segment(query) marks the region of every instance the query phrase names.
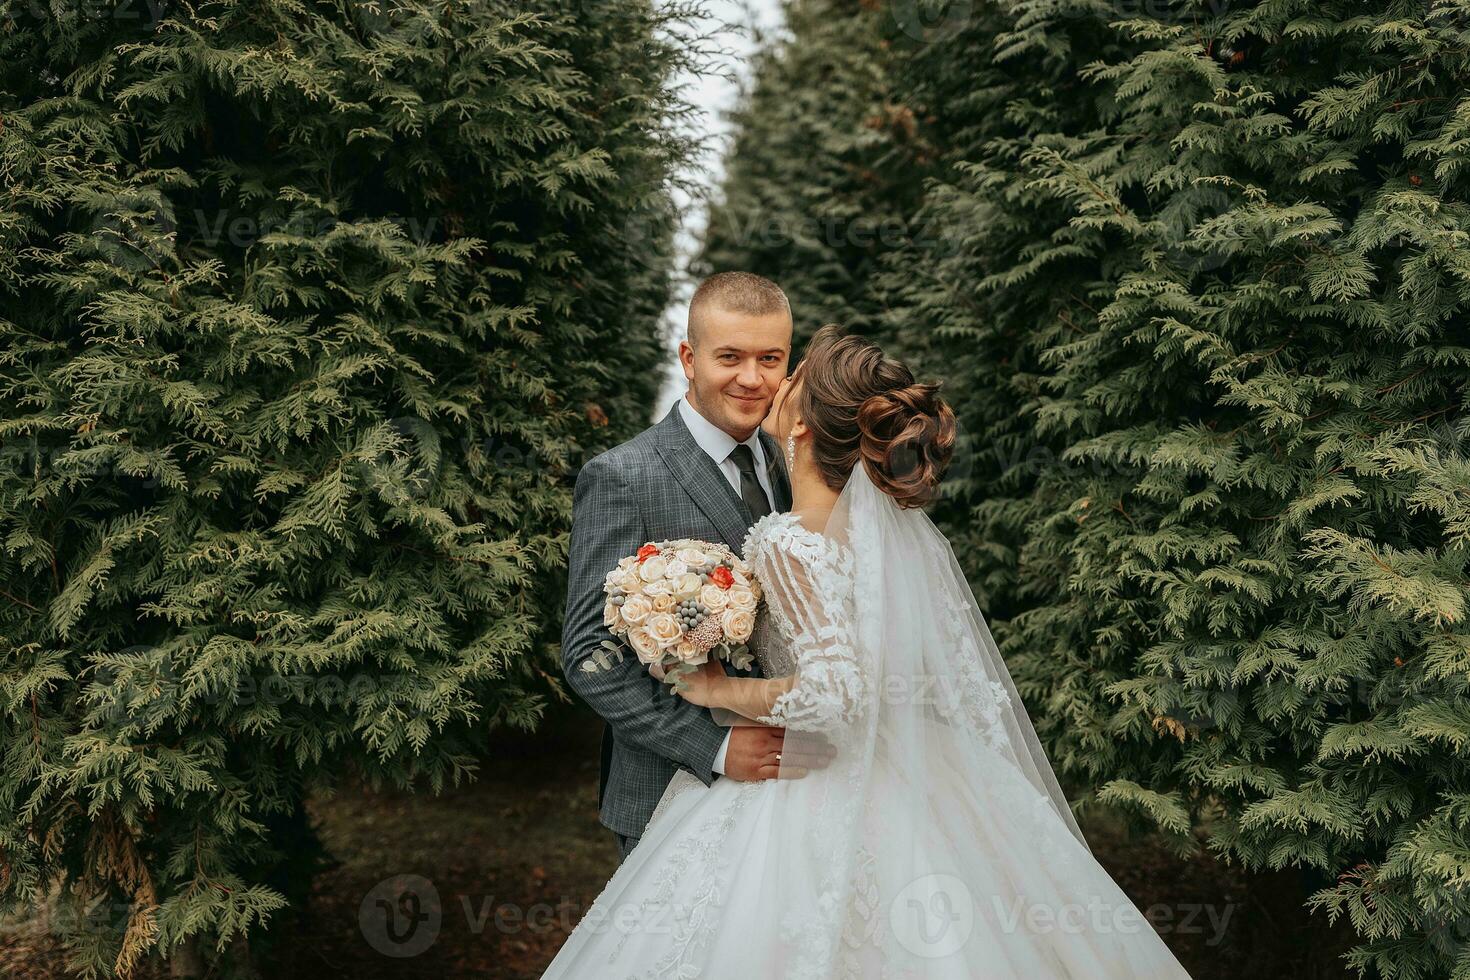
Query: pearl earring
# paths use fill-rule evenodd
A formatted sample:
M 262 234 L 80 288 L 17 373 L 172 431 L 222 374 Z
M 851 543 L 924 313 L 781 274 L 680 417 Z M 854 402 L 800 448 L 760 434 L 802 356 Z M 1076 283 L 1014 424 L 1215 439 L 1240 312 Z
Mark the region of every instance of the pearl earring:
M 788 436 L 786 447 L 786 457 L 788 473 L 794 469 L 795 446 L 795 439 L 794 434 Z

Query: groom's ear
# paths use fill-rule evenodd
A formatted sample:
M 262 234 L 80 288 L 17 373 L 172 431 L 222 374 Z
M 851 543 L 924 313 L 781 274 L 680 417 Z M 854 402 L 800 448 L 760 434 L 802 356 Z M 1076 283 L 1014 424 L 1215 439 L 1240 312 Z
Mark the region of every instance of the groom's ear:
M 686 339 L 679 342 L 678 355 L 686 379 L 692 382 L 694 378 L 694 350 L 689 341 Z

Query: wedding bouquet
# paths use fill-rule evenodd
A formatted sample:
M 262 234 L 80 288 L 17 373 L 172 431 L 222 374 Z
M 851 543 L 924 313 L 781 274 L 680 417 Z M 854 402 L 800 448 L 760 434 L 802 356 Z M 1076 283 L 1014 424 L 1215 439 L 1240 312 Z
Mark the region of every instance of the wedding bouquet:
M 761 588 L 750 568 L 726 546 L 693 539 L 645 543 L 635 555 L 625 557 L 605 577 L 604 626 L 624 641 L 655 676 L 677 687 L 679 676 L 700 668 L 712 654 L 744 670 L 753 660 L 748 647 L 761 597 Z M 592 671 L 609 666 L 607 655 L 600 650 L 582 664 L 584 670 Z M 603 641 L 603 647 L 619 658 L 622 654 L 617 644 Z

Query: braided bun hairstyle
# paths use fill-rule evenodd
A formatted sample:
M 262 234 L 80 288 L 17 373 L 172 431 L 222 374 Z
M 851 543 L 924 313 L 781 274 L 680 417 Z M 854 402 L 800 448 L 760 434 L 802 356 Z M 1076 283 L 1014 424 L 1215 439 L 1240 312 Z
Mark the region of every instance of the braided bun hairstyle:
M 814 434 L 813 445 L 818 467 L 828 487 L 840 490 L 860 460 L 875 485 L 904 508 L 919 508 L 932 501 L 955 449 L 956 423 L 953 411 L 938 394 L 939 384 L 917 383 L 909 369 L 866 338 L 845 333 L 839 325 L 827 323 L 812 337 L 800 367 L 801 387 L 795 398 L 796 412 Z

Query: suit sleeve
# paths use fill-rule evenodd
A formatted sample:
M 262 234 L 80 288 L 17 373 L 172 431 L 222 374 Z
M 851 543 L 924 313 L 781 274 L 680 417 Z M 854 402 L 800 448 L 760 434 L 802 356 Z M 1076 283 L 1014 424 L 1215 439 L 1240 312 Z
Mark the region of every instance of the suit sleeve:
M 570 687 L 609 724 L 616 740 L 670 759 L 708 785 L 717 777 L 713 767 L 728 731 L 715 723 L 709 711 L 672 694 L 628 651 L 608 668 L 589 673 L 581 666 L 605 639 L 618 642 L 603 624 L 605 576 L 623 556 L 634 554 L 647 538 L 637 501 L 618 472 L 604 461 L 594 459 L 579 473 L 575 488 L 573 519 L 569 553 L 569 583 L 562 641 L 563 670 Z

